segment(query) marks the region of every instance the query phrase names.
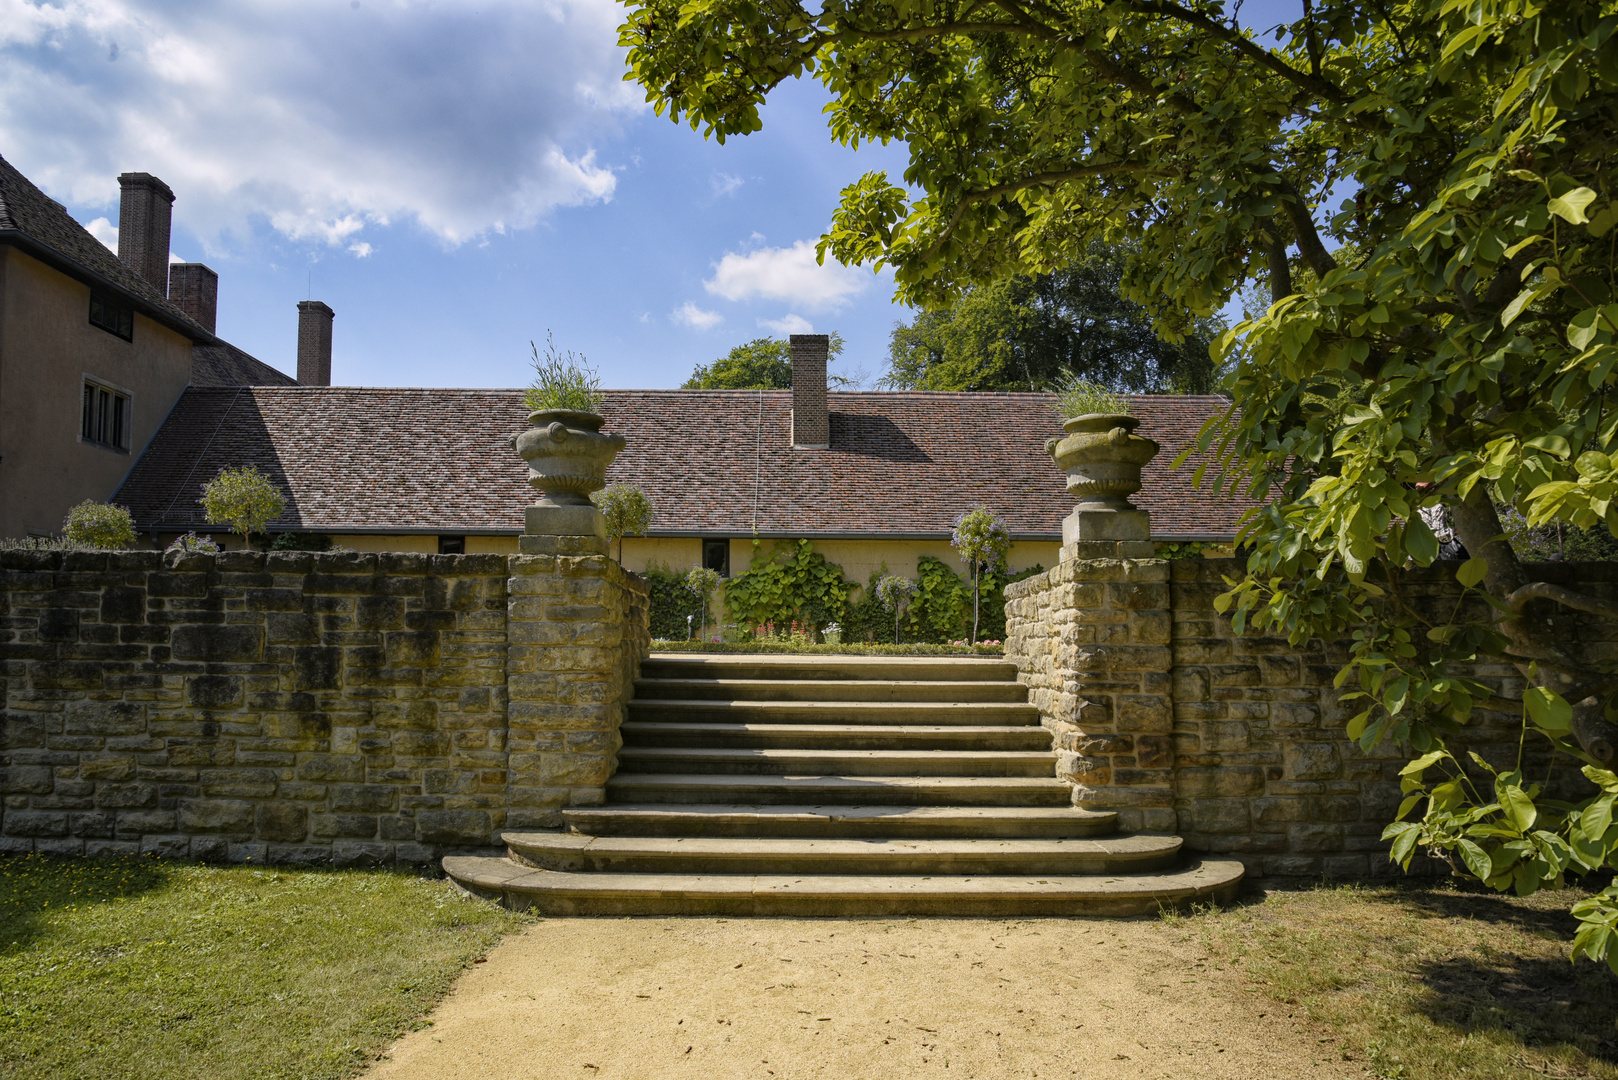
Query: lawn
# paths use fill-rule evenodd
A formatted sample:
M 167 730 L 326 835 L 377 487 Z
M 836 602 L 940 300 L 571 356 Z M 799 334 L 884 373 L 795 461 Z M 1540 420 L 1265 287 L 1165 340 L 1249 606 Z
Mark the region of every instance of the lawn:
M 1576 925 L 1566 910 L 1577 893 L 1547 891 L 1525 899 L 1443 885 L 1346 886 L 1270 894 L 1231 910 L 1167 919 L 1197 937 L 1213 962 L 1240 970 L 1254 989 L 1336 1034 L 1343 1053 L 1383 1080 L 1449 1080 L 1453 1078 L 1618 1077 L 1618 978 L 1604 965 L 1568 962 L 1568 946 Z
M 0 1074 L 11 1080 L 124 1080 L 128 1078 L 318 1078 L 351 1076 L 397 1035 L 417 1024 L 458 974 L 521 920 L 493 905 L 460 899 L 445 882 L 406 872 L 205 866 L 144 859 L 86 860 L 25 856 L 0 858 Z

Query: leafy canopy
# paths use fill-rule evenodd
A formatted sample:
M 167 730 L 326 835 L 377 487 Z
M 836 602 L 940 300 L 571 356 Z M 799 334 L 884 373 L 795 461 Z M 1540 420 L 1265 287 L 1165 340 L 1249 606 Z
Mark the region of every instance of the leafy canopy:
M 614 483 L 592 494 L 591 500 L 602 512 L 609 542 L 616 540 L 619 544 L 619 558 L 622 559 L 622 537 L 644 535 L 648 529 L 653 507 L 649 499 L 637 486 L 624 483 Z
M 735 347 L 725 356 L 708 365 L 697 365 L 690 379 L 681 385 L 685 389 L 788 389 L 792 387 L 790 341 L 785 338 L 760 337 Z M 829 335 L 829 359 L 835 359 L 843 351 L 845 343 L 841 335 L 834 332 Z M 837 382 L 837 376 L 829 376 L 829 382 Z
M 250 548 L 252 534 L 264 532 L 267 525 L 285 510 L 287 500 L 274 482 L 253 465 L 237 468 L 224 468 L 211 480 L 203 485 L 201 503 L 209 524 L 227 524 L 232 531 L 243 538 L 244 544 Z
M 1124 264 L 1121 250 L 1097 243 L 1071 266 L 1047 274 L 1019 275 L 968 289 L 947 306 L 919 312 L 911 322 L 898 324 L 890 335 L 889 369 L 882 384 L 897 389 L 980 391 L 1043 391 L 1069 373 L 1123 392 L 1209 393 L 1218 374 L 1209 356 L 1210 342 L 1227 328 L 1217 319 L 1194 320 L 1184 341 L 1167 342 L 1154 330 L 1152 312 L 1119 293 Z
M 133 518 L 126 507 L 86 500 L 70 509 L 63 522 L 65 540 L 73 544 L 115 550 L 126 549 L 133 545 L 137 539 Z
M 1214 342 L 1234 400 L 1230 417 L 1204 435 L 1225 481 L 1267 499 L 1246 525 L 1250 572 L 1222 599 L 1237 620 L 1300 640 L 1359 627 L 1345 679 L 1356 679 L 1365 708 L 1348 730 L 1365 744 L 1407 741 L 1421 757 L 1402 818 L 1425 806 L 1418 843 L 1490 884 L 1526 890 L 1614 862 L 1618 833 L 1607 821 L 1618 733 L 1601 715 L 1618 693 L 1614 664 L 1550 627 L 1558 609 L 1618 619 L 1618 605 L 1568 587 L 1530 581 L 1502 533 L 1496 501 L 1529 522 L 1618 528 L 1618 325 L 1614 140 L 1618 127 L 1618 1 L 1602 0 L 1317 0 L 1273 38 L 1253 35 L 1214 0 L 845 0 L 813 8 L 787 0 L 631 0 L 621 34 L 632 70 L 660 112 L 721 138 L 758 129 L 760 102 L 784 79 L 811 74 L 828 89 L 830 133 L 844 144 L 902 139 L 910 152 L 902 184 L 872 172 L 845 189 L 820 255 L 892 268 L 899 300 L 937 307 L 974 286 L 1069 266 L 1099 243 L 1129 242 L 1120 288 L 1170 334 L 1218 310 L 1249 280 L 1266 285 L 1271 304 Z M 1513 663 L 1532 689 L 1520 704 L 1526 732 L 1585 762 L 1598 796 L 1555 804 L 1505 762 L 1484 766 L 1446 748 L 1492 689 L 1465 674 L 1473 662 Z M 1472 556 L 1461 577 L 1479 599 L 1433 621 L 1404 608 L 1389 584 L 1438 557 L 1438 538 L 1419 511 L 1442 508 Z M 1581 952 L 1618 965 L 1618 885 L 1579 907 Z

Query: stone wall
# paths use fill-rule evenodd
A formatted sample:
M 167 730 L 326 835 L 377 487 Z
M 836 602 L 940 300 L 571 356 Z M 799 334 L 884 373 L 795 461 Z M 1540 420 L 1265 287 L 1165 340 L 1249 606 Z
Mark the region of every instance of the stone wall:
M 148 851 L 174 856 L 239 860 L 426 861 L 448 850 L 491 846 L 505 825 L 554 823 L 563 804 L 598 802 L 618 744 L 617 725 L 646 643 L 644 584 L 603 559 L 473 555 L 250 553 L 196 555 L 0 552 L 0 672 L 4 677 L 0 850 L 91 854 Z
M 1395 745 L 1362 752 L 1342 731 L 1355 703 L 1341 703 L 1331 682 L 1347 656 L 1347 643 L 1312 641 L 1301 647 L 1258 634 L 1237 635 L 1211 602 L 1243 568 L 1234 560 L 1067 559 L 1047 573 L 1007 587 L 1007 650 L 1057 741 L 1060 775 L 1074 784 L 1076 804 L 1118 811 L 1125 827 L 1177 831 L 1191 849 L 1236 855 L 1257 875 L 1371 875 L 1395 872 L 1378 837 L 1401 801 L 1397 772 L 1412 755 Z M 1515 709 L 1477 707 L 1463 744 L 1499 766 L 1514 762 L 1521 722 Z M 1455 602 L 1454 566 L 1438 565 L 1402 578 L 1403 597 L 1416 609 Z M 1547 610 L 1570 640 L 1603 655 L 1618 651 L 1596 619 Z M 1542 566 L 1539 576 L 1613 594 L 1614 567 Z M 1519 699 L 1523 683 L 1514 667 L 1481 665 L 1469 671 L 1507 701 Z M 1550 763 L 1540 744 L 1529 751 L 1533 774 L 1543 776 Z

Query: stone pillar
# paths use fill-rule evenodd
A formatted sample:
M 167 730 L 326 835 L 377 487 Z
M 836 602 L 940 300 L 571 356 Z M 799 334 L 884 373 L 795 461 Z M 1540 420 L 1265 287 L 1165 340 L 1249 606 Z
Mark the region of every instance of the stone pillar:
M 649 645 L 647 585 L 605 555 L 605 541 L 593 536 L 524 535 L 524 553 L 511 557 L 508 587 L 508 725 L 507 826 L 513 828 L 547 828 L 560 824 L 562 807 L 602 804 L 607 780 L 615 770 L 624 708 Z
M 1065 547 L 1060 564 L 1050 572 L 1007 586 L 1006 657 L 1018 664 L 1020 680 L 1030 688 L 1030 702 L 1040 708 L 1043 725 L 1054 732 L 1058 776 L 1074 786 L 1074 803 L 1086 809 L 1117 811 L 1123 829 L 1173 830 L 1176 826 L 1173 783 L 1171 618 L 1168 562 L 1155 559 L 1084 558 Z

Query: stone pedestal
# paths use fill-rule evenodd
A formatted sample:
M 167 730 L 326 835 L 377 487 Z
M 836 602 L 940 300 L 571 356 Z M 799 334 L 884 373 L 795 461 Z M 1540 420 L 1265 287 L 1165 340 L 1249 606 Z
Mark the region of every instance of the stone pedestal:
M 519 550 L 526 554 L 550 554 L 559 553 L 554 540 L 559 538 L 599 539 L 602 554 L 606 549 L 606 532 L 603 514 L 593 504 L 571 505 L 551 503 L 543 500 L 525 508 L 525 529 L 519 540 Z
M 1146 511 L 1135 508 L 1121 509 L 1088 507 L 1080 505 L 1063 522 L 1063 543 L 1062 558 L 1149 558 L 1155 556 L 1155 546 L 1150 539 L 1149 515 Z

